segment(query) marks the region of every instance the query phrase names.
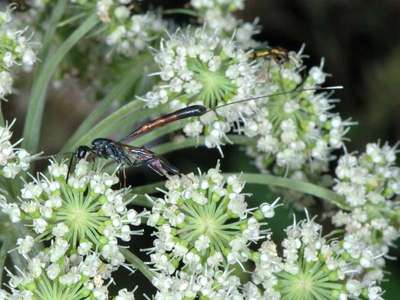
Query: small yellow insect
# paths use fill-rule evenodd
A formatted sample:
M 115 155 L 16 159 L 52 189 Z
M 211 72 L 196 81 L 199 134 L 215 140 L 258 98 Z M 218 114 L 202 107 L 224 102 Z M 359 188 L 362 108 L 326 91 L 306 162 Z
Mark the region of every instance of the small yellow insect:
M 24 12 L 28 10 L 30 7 L 30 5 L 24 0 L 11 0 L 13 1 L 9 1 L 12 7 L 18 11 Z
M 277 62 L 285 62 L 289 60 L 289 55 L 288 50 L 285 49 L 281 47 L 272 47 L 272 48 L 260 50 L 256 50 L 252 52 L 250 58 L 253 59 L 262 58 L 266 58 L 270 57 L 271 58 Z

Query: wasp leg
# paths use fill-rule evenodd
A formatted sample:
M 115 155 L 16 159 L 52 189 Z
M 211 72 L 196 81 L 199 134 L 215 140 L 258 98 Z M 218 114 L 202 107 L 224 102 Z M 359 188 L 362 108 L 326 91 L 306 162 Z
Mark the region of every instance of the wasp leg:
M 126 170 L 123 166 L 122 168 L 123 180 L 124 184 L 123 187 L 125 188 L 127 187 L 127 183 Z
M 156 157 L 144 161 L 145 165 L 154 172 L 159 175 L 168 177 L 169 175 L 170 174 L 175 175 L 179 175 L 180 173 L 178 169 L 174 166 L 162 158 Z
M 73 153 L 71 156 L 68 166 L 68 169 L 66 179 L 66 183 L 68 184 L 69 177 L 71 172 L 72 167 L 75 155 L 77 154 Z

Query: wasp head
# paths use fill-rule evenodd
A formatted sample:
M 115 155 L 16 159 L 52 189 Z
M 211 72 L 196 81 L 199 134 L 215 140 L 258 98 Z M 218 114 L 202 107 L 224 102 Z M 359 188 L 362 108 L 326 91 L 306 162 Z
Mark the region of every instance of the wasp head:
M 91 148 L 87 146 L 83 145 L 82 145 L 78 147 L 75 154 L 76 154 L 77 159 L 81 159 L 85 158 L 88 152 L 91 151 Z

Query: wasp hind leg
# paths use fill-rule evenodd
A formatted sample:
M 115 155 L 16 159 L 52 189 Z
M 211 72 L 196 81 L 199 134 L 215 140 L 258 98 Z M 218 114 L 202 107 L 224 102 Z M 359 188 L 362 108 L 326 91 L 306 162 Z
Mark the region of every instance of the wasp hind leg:
M 157 157 L 154 157 L 144 162 L 146 166 L 147 167 L 157 174 L 161 176 L 169 177 L 169 175 L 179 175 L 180 173 L 178 169 L 167 161 L 165 159 Z

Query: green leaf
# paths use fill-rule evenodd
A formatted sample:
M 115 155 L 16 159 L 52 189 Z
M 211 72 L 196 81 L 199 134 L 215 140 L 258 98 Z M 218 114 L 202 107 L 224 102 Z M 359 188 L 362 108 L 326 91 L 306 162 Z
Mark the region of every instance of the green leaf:
M 43 60 L 47 58 L 50 49 L 56 32 L 57 26 L 60 22 L 61 19 L 65 12 L 68 1 L 69 0 L 59 0 L 54 8 L 53 8 L 49 23 L 44 38 L 43 38 L 41 51 L 39 56 Z
M 158 193 L 157 188 L 160 188 L 164 186 L 165 185 L 165 181 L 161 181 L 159 182 L 153 183 L 136 187 L 131 190 L 132 193 L 135 194 L 147 194 Z
M 62 151 L 73 151 L 78 145 L 89 144 L 94 139 L 100 137 L 109 137 L 113 133 L 120 133 L 128 128 L 131 128 L 133 124 L 142 121 L 151 116 L 158 113 L 163 110 L 164 106 L 161 106 L 153 109 L 149 109 L 143 110 L 144 103 L 138 100 L 134 100 L 123 106 L 119 109 L 100 122 L 95 127 L 90 130 L 85 134 L 76 142 L 68 146 L 63 148 Z
M 150 269 L 141 259 L 134 254 L 128 249 L 124 248 L 120 248 L 121 253 L 124 255 L 125 259 L 135 267 L 151 282 L 154 276 L 153 272 Z
M 160 155 L 166 154 L 171 152 L 188 148 L 204 146 L 205 137 L 199 137 L 197 138 L 185 138 L 181 140 L 169 142 L 159 145 L 152 147 L 152 151 Z M 233 145 L 242 145 L 247 146 L 254 142 L 254 140 L 243 136 L 235 135 L 228 135 L 228 139 L 232 142 Z
M 76 131 L 67 142 L 64 146 L 65 149 L 71 149 L 73 145 L 77 145 L 78 142 L 83 135 L 91 130 L 99 119 L 100 117 L 104 115 L 114 101 L 121 100 L 126 97 L 135 82 L 142 76 L 143 72 L 143 68 L 144 64 L 149 60 L 144 56 L 137 56 L 139 57 L 133 61 L 135 62 L 128 66 L 128 70 L 125 74 L 121 76 L 122 80 L 111 89 L 104 99 L 100 102 L 96 108 L 82 123 Z
M 35 78 L 30 96 L 27 116 L 25 121 L 23 147 L 32 153 L 37 152 L 40 137 L 40 133 L 47 89 L 50 81 L 58 66 L 65 56 L 72 48 L 77 43 L 92 29 L 95 27 L 99 20 L 96 14 L 93 14 L 72 33 L 55 52 L 46 59 L 44 65 L 39 70 L 38 74 Z
M 7 256 L 7 254 L 10 249 L 9 250 L 10 246 L 8 240 L 1 240 L 0 257 L 0 286 L 2 285 L 2 281 L 5 274 L 4 273 L 4 267 Z

